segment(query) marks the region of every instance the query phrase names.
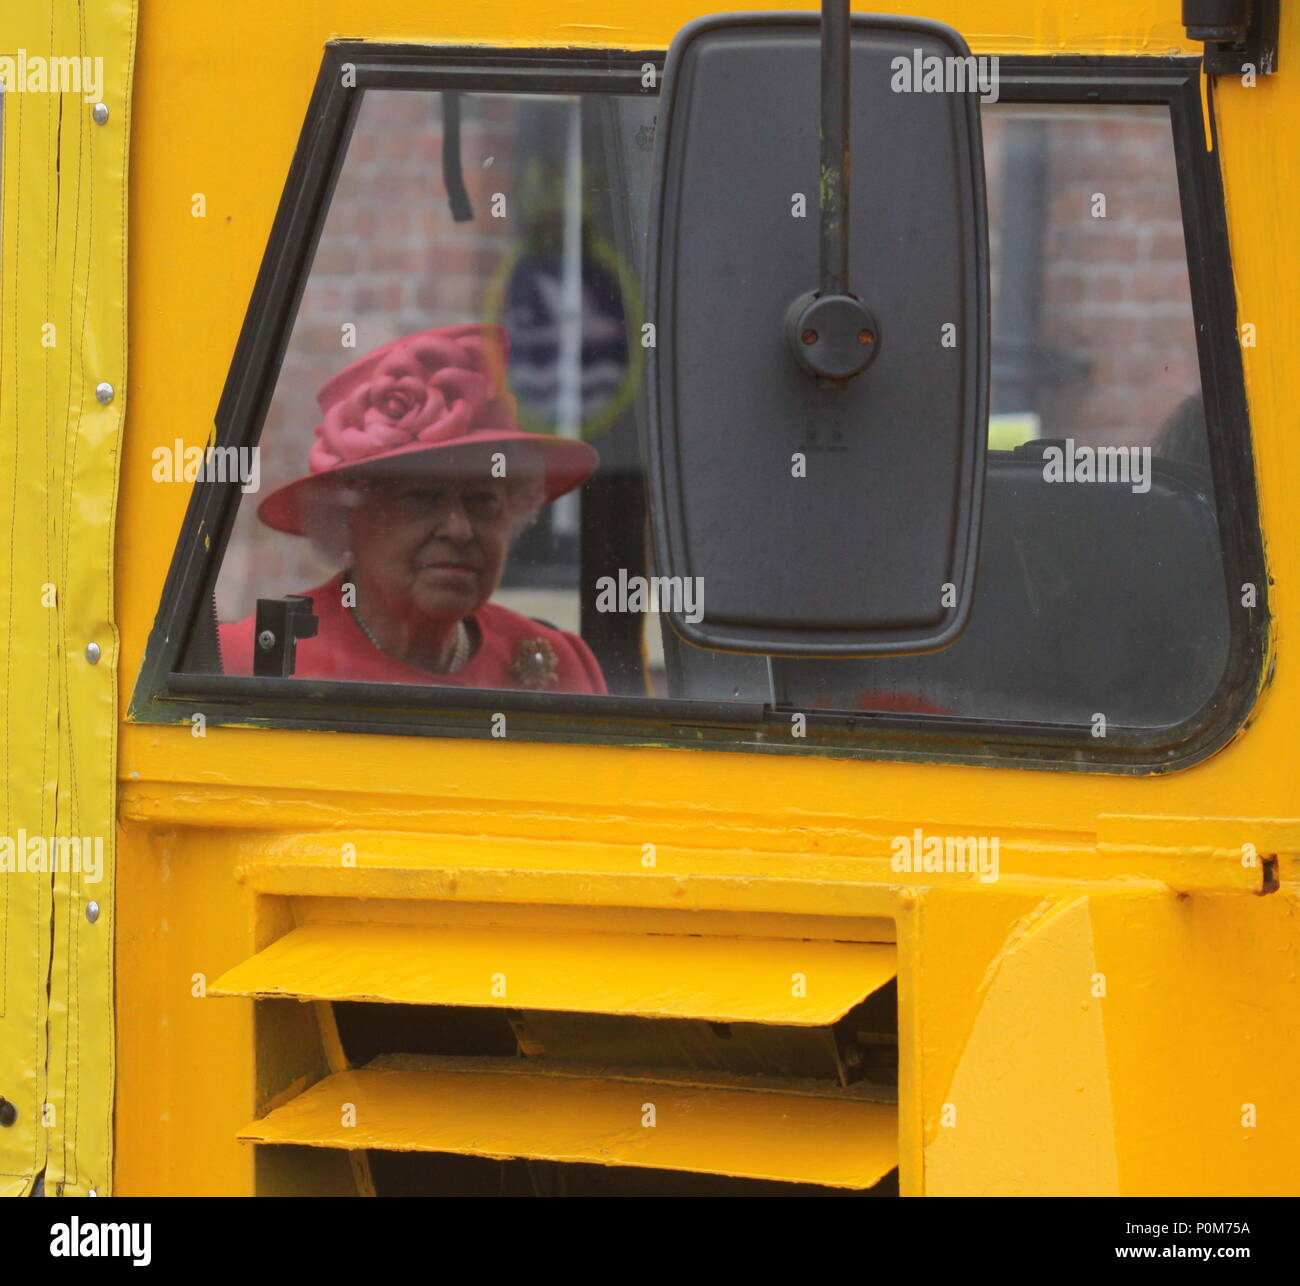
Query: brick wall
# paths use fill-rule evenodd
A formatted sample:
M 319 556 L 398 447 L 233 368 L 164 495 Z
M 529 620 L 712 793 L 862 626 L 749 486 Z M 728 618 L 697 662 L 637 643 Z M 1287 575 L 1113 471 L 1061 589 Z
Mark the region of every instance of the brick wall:
M 351 361 L 402 335 L 439 326 L 483 321 L 485 284 L 511 248 L 508 221 L 489 217 L 491 197 L 514 179 L 514 104 L 500 95 L 462 98 L 462 175 L 476 218 L 460 224 L 452 219 L 442 173 L 441 96 L 396 91 L 366 94 L 315 257 L 262 435 L 262 489 L 242 505 L 222 571 L 217 601 L 221 620 L 236 619 L 254 610 L 256 597 L 274 597 L 315 586 L 339 569 L 316 555 L 307 541 L 269 531 L 255 517 L 256 503 L 275 487 L 304 473 L 319 414 L 316 389 Z M 356 326 L 355 348 L 343 347 L 343 324 Z
M 1053 350 L 1089 361 L 1089 372 L 1040 389 L 1041 436 L 1066 437 L 1091 444 L 1144 445 L 1154 443 L 1164 421 L 1185 398 L 1199 391 L 1199 374 L 1170 127 L 1167 113 L 1157 108 L 1125 109 L 1122 119 L 1088 120 L 1078 112 L 1047 125 L 1047 210 L 1040 341 Z M 998 256 L 1001 204 L 1009 197 L 998 180 L 1007 134 L 998 118 L 986 115 L 985 138 L 995 270 Z M 1105 196 L 1105 217 L 1094 217 L 1094 195 Z

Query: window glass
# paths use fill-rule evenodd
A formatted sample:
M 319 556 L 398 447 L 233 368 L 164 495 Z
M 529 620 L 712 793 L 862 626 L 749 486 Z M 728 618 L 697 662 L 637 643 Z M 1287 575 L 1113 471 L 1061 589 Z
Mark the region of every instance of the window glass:
M 777 662 L 778 701 L 799 708 L 924 711 L 996 719 L 1150 727 L 1174 723 L 1197 712 L 1213 694 L 1226 664 L 1230 623 L 1213 496 L 1170 117 L 1161 107 L 998 105 L 984 109 L 993 318 L 990 448 L 976 597 L 967 631 L 949 650 L 924 656 L 841 662 Z
M 648 558 L 638 418 L 644 365 L 642 291 L 656 106 L 653 96 L 476 94 L 365 91 L 260 439 L 257 479 L 247 485 L 216 588 L 223 671 L 253 673 L 256 600 L 310 593 L 320 628 L 298 644 L 294 676 L 471 687 L 757 700 L 792 709 L 925 712 L 991 719 L 1157 726 L 1189 717 L 1210 697 L 1224 668 L 1229 630 L 1169 115 L 1162 107 L 985 107 L 994 320 L 990 454 L 978 585 L 970 626 L 956 645 L 930 656 L 801 662 L 703 652 L 661 628 Z
M 255 601 L 306 592 L 320 621 L 317 636 L 298 643 L 295 676 L 577 692 L 646 693 L 643 632 L 640 613 L 596 613 L 591 588 L 609 568 L 644 574 L 644 525 L 635 406 L 643 364 L 640 287 L 656 103 L 654 96 L 465 94 L 370 90 L 364 95 L 262 433 L 259 490 L 244 497 L 216 590 L 224 672 L 253 673 Z

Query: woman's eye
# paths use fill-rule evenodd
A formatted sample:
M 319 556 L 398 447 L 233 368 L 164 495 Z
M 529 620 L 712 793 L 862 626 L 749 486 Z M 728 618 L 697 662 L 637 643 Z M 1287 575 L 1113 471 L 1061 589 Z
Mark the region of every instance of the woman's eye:
M 421 510 L 434 508 L 438 501 L 438 493 L 430 490 L 412 490 L 402 494 L 399 499 L 402 504 L 408 508 Z

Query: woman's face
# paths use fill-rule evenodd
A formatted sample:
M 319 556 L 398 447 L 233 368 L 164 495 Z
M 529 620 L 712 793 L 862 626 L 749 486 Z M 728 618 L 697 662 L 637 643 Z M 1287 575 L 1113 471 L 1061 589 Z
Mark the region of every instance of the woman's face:
M 460 618 L 482 606 L 495 591 L 503 571 L 510 535 L 509 485 L 503 478 L 412 479 L 373 483 L 351 516 L 351 538 L 357 576 L 392 607 L 426 617 Z

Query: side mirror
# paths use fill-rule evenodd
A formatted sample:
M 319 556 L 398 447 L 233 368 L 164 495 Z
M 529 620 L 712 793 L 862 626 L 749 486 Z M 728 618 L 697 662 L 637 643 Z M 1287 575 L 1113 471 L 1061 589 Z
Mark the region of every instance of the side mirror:
M 691 582 L 702 592 L 703 611 L 668 613 L 674 629 L 692 645 L 723 651 L 828 657 L 930 651 L 954 642 L 964 627 L 973 593 L 988 424 L 989 308 L 987 233 L 977 65 L 959 34 L 933 21 L 849 15 L 847 0 L 827 0 L 822 14 L 750 14 L 697 19 L 676 34 L 666 63 L 651 214 L 650 315 L 658 329 L 650 361 L 647 462 L 657 573 Z

